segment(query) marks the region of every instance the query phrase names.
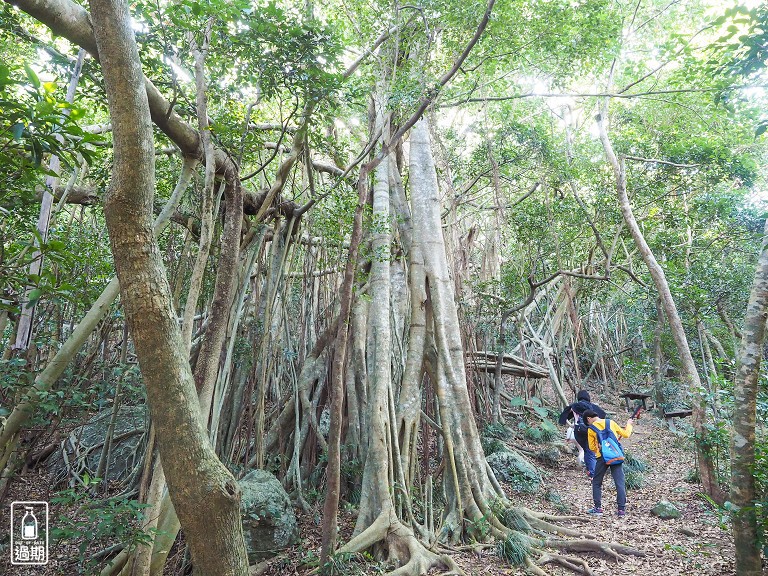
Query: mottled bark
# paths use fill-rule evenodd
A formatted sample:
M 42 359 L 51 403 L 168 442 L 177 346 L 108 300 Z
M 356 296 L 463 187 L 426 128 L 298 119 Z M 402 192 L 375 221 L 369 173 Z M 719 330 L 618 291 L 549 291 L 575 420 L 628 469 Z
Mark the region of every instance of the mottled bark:
M 171 497 L 188 541 L 196 574 L 211 576 L 246 575 L 248 567 L 240 517 L 240 492 L 236 481 L 217 458 L 201 421 L 199 404 L 175 313 L 171 305 L 171 294 L 158 245 L 153 233 L 151 217 L 154 192 L 154 151 L 149 106 L 127 4 L 119 0 L 92 0 L 91 5 L 93 22 L 109 105 L 114 141 L 114 162 L 111 182 L 105 201 L 104 211 L 123 300 L 147 392 L 147 397 Z
M 738 509 L 733 518 L 733 525 L 736 559 L 736 573 L 742 576 L 757 576 L 762 574 L 760 549 L 758 545 L 757 519 L 755 506 L 756 490 L 754 473 L 755 453 L 756 405 L 759 375 L 768 316 L 768 244 L 764 240 L 757 265 L 743 326 L 742 337 L 737 356 L 737 366 L 734 382 L 734 412 L 731 451 L 731 501 Z M 763 233 L 768 234 L 768 222 Z

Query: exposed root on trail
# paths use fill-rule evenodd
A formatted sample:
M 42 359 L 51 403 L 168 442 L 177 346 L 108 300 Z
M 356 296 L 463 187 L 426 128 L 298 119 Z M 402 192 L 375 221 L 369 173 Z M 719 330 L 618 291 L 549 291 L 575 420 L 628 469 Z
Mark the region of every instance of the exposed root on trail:
M 550 533 L 577 538 L 584 538 L 585 534 L 579 530 L 563 527 L 554 522 L 571 521 L 584 521 L 584 517 L 574 516 L 555 516 L 547 514 L 539 513 L 527 508 L 522 508 L 520 512 L 532 529 L 541 534 Z
M 497 540 L 498 554 L 512 564 L 525 566 L 528 571 L 538 576 L 546 576 L 547 572 L 542 568 L 546 564 L 556 564 L 579 574 L 589 576 L 593 574 L 586 559 L 570 555 L 566 553 L 589 552 L 604 554 L 619 562 L 625 555 L 645 556 L 645 552 L 622 544 L 599 541 L 579 530 L 560 526 L 556 522 L 569 521 L 585 521 L 581 516 L 557 516 L 535 512 L 527 508 L 513 507 L 507 501 L 504 507 L 495 510 L 495 514 L 505 527 L 501 536 L 493 522 L 491 532 Z M 570 538 L 552 538 L 551 534 L 568 536 Z
M 554 548 L 560 550 L 566 550 L 570 552 L 598 552 L 612 557 L 617 563 L 622 559 L 622 555 L 646 556 L 644 552 L 631 547 L 619 544 L 586 539 L 574 540 L 551 539 L 539 542 L 528 550 L 524 559 L 524 564 L 530 572 L 539 576 L 547 576 L 547 572 L 541 567 L 546 564 L 556 564 L 577 573 L 587 576 L 592 576 L 594 572 L 590 569 L 588 561 L 580 557 L 565 555 L 546 550 L 543 548 Z
M 555 515 L 539 512 L 526 507 L 521 507 L 520 510 L 524 513 L 526 517 L 547 521 L 557 522 L 560 521 L 585 521 L 584 516 L 578 515 L 570 515 L 566 516 L 560 515 Z
M 617 562 L 621 560 L 623 555 L 629 555 L 643 557 L 646 553 L 633 547 L 611 542 L 606 542 L 590 539 L 571 540 L 557 539 L 544 540 L 544 545 L 547 547 L 574 552 L 591 552 L 602 553 L 612 557 Z
M 543 553 L 536 562 L 540 565 L 543 565 L 549 563 L 554 563 L 578 573 L 588 576 L 593 576 L 593 573 L 588 564 L 587 561 L 580 558 L 569 557 L 553 553 Z

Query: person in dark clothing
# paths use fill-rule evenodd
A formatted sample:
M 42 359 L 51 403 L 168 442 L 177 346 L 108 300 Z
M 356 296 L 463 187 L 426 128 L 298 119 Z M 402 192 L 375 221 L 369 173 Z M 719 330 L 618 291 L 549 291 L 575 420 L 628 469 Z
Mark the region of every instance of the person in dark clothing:
M 587 429 L 585 422 L 582 426 L 578 425 L 582 418 L 583 413 L 587 410 L 593 410 L 601 418 L 605 418 L 606 414 L 604 410 L 596 404 L 592 403 L 589 392 L 585 390 L 580 390 L 577 394 L 577 401 L 567 406 L 561 414 L 558 421 L 560 425 L 565 425 L 569 419 L 576 419 L 577 425 L 574 426 L 574 438 L 579 445 L 584 451 L 584 462 L 587 472 L 589 478 L 594 478 L 596 459 L 594 452 L 589 447 L 587 437 Z

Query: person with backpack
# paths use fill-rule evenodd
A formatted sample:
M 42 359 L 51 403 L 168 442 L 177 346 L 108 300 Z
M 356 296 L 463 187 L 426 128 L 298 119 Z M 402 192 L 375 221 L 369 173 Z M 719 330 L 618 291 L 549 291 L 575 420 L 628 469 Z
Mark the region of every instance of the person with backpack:
M 595 454 L 590 450 L 588 443 L 587 434 L 588 428 L 583 419 L 584 411 L 591 410 L 598 414 L 601 418 L 605 418 L 606 414 L 603 409 L 596 404 L 591 403 L 589 391 L 581 390 L 577 393 L 577 401 L 567 406 L 561 414 L 558 421 L 560 425 L 565 425 L 570 419 L 574 420 L 574 439 L 584 452 L 584 464 L 587 470 L 587 476 L 591 479 L 594 477 L 596 462 Z
M 593 508 L 586 513 L 595 516 L 603 515 L 602 501 L 602 485 L 605 474 L 609 468 L 617 491 L 617 516 L 621 517 L 625 516 L 626 504 L 626 494 L 625 477 L 623 467 L 624 453 L 618 438 L 628 438 L 633 432 L 633 418 L 629 418 L 624 428 L 608 418 L 601 418 L 594 410 L 586 410 L 582 416 L 588 427 L 588 443 L 596 458 L 595 472 L 592 484 Z

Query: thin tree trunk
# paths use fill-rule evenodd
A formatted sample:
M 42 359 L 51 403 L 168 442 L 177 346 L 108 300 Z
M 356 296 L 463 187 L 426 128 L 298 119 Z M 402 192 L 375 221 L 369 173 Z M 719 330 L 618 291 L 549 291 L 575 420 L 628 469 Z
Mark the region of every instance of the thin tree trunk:
M 175 312 L 171 305 L 171 294 L 150 219 L 154 187 L 154 152 L 150 113 L 127 2 L 119 0 L 91 0 L 92 19 L 108 100 L 114 139 L 114 163 L 111 184 L 104 203 L 104 212 L 125 308 L 147 392 L 147 399 L 156 429 L 157 441 L 171 497 L 190 546 L 195 573 L 204 576 L 244 576 L 249 572 L 240 516 L 240 490 L 234 478 L 216 457 L 200 417 L 200 409 Z
M 323 511 L 321 558 L 321 567 L 336 548 L 338 518 L 338 506 L 340 490 L 340 443 L 345 374 L 344 369 L 349 328 L 349 320 L 352 303 L 352 289 L 354 285 L 354 278 L 360 243 L 362 238 L 362 222 L 368 183 L 368 170 L 364 164 L 358 175 L 358 201 L 353 218 L 353 225 L 344 276 L 339 297 L 340 305 L 338 330 L 336 336 L 336 344 L 331 371 L 331 380 L 329 393 L 330 413 L 330 422 L 327 477 L 328 485 Z
M 205 161 L 205 174 L 203 191 L 201 197 L 200 220 L 201 220 L 199 245 L 197 257 L 194 265 L 183 316 L 182 327 L 182 340 L 187 350 L 191 348 L 191 342 L 198 299 L 207 265 L 212 240 L 214 224 L 215 186 L 215 177 L 216 167 L 207 111 L 206 85 L 205 80 L 204 61 L 210 39 L 212 21 L 209 19 L 204 33 L 203 46 L 199 49 L 193 45 L 192 51 L 195 62 L 196 108 L 200 138 L 203 149 Z
M 598 122 L 601 141 L 610 164 L 613 168 L 619 205 L 624 219 L 642 258 L 648 268 L 661 299 L 680 359 L 683 379 L 691 393 L 693 422 L 698 469 L 704 491 L 718 503 L 724 503 L 725 495 L 717 480 L 711 456 L 705 446 L 706 434 L 705 424 L 706 416 L 706 408 L 699 392 L 701 381 L 691 353 L 686 334 L 664 272 L 647 243 L 634 216 L 627 193 L 626 173 L 622 159 L 617 158 L 610 142 L 605 124 L 607 120 L 607 104 L 603 103 Z
M 654 384 L 657 392 L 655 400 L 657 404 L 661 405 L 664 401 L 663 395 L 660 393 L 662 380 L 664 375 L 662 374 L 663 366 L 662 336 L 664 325 L 664 314 L 661 302 L 661 298 L 657 296 L 656 303 L 656 321 L 654 329 Z
M 758 576 L 762 574 L 760 549 L 758 543 L 756 504 L 756 488 L 754 471 L 755 453 L 756 406 L 759 375 L 768 316 L 768 243 L 764 241 L 757 265 L 743 326 L 742 337 L 737 356 L 737 367 L 734 382 L 734 399 L 735 403 L 731 449 L 731 501 L 739 510 L 733 515 L 733 527 L 736 561 L 736 573 L 740 576 Z M 764 239 L 768 232 L 768 222 L 764 231 Z

